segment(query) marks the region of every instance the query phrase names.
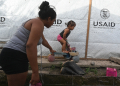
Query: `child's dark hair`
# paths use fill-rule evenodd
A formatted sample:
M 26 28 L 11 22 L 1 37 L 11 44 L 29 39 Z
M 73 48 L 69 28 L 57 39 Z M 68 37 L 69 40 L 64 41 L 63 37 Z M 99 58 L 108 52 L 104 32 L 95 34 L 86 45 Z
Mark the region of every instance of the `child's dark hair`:
M 43 1 L 39 8 L 40 10 L 38 13 L 39 17 L 44 20 L 44 19 L 48 19 L 48 17 L 51 17 L 51 20 L 56 18 L 56 13 L 53 8 L 50 7 L 49 2 L 45 1 Z
M 76 24 L 73 20 L 71 20 L 67 23 L 66 24 L 68 28 L 69 25 L 73 26 L 77 25 Z

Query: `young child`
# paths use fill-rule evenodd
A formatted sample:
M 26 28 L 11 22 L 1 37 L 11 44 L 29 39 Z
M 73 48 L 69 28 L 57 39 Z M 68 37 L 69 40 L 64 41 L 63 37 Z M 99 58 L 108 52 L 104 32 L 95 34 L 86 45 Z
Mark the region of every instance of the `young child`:
M 71 29 L 72 31 L 76 25 L 76 23 L 75 22 L 71 20 L 72 21 L 70 21 L 65 25 L 67 25 L 67 29 L 66 27 L 57 37 L 57 40 L 61 43 L 62 47 L 62 52 L 67 53 L 68 53 L 70 52 L 66 50 L 67 38 L 70 34 L 71 33 Z

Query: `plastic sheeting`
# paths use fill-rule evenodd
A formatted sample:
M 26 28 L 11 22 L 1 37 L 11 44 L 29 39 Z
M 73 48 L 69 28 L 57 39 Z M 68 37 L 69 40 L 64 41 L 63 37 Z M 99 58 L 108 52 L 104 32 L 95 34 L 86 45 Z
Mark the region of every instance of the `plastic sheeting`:
M 119 12 L 120 6 L 120 1 L 118 0 L 92 0 L 92 6 L 90 24 L 89 42 L 88 47 L 88 53 L 87 58 L 102 58 L 106 59 L 112 56 L 117 57 L 119 57 L 120 46 L 120 42 L 119 38 L 120 34 L 119 26 L 120 22 L 120 10 Z M 51 5 L 55 6 L 57 14 L 57 16 L 56 20 L 51 28 L 47 28 L 45 27 L 44 33 L 45 37 L 53 48 L 55 50 L 59 52 L 61 52 L 61 47 L 62 47 L 58 41 L 57 40 L 57 36 L 62 30 L 66 28 L 65 22 L 66 23 L 71 20 L 73 20 L 76 22 L 76 26 L 74 30 L 73 30 L 68 38 L 69 44 L 70 42 L 71 47 L 76 47 L 76 49 L 79 53 L 79 58 L 84 58 L 85 56 L 86 37 L 87 29 L 88 16 L 89 6 L 89 0 L 47 0 L 45 1 L 49 1 L 50 5 Z M 41 4 L 43 0 L 0 0 L 0 41 L 8 41 L 12 36 L 20 25 L 25 21 L 31 18 L 37 17 L 39 9 L 38 8 L 40 4 Z M 48 49 L 43 46 L 42 49 L 42 53 L 44 57 L 50 53 Z M 40 53 L 39 46 L 38 49 L 38 56 Z
M 89 0 L 75 0 L 77 1 L 71 0 L 47 0 L 50 4 L 51 5 L 55 6 L 57 14 L 57 16 L 56 20 L 54 24 L 51 28 L 45 28 L 44 33 L 45 36 L 48 41 L 55 51 L 61 52 L 61 45 L 57 40 L 57 36 L 62 30 L 66 28 L 65 23 L 66 23 L 71 20 L 73 20 L 75 21 L 77 25 L 68 38 L 69 44 L 70 42 L 71 47 L 76 47 L 78 52 L 80 53 L 80 57 L 84 57 L 85 55 L 85 44 L 86 38 L 87 20 L 88 12 Z M 17 29 L 21 24 L 23 22 L 27 20 L 28 19 L 33 18 L 38 16 L 38 8 L 41 3 L 44 0 L 4 0 L 0 1 L 0 16 L 2 20 L 1 19 L 0 30 L 0 40 L 3 41 L 7 41 L 10 39 Z M 43 55 L 47 55 L 50 53 L 48 49 L 44 47 L 42 47 Z
M 90 33 L 89 37 L 88 52 L 88 58 L 102 58 L 106 59 L 112 56 L 113 57 L 120 57 L 120 38 L 119 40 L 120 34 L 120 10 L 119 12 L 120 6 L 120 0 L 92 0 L 91 18 L 90 23 Z

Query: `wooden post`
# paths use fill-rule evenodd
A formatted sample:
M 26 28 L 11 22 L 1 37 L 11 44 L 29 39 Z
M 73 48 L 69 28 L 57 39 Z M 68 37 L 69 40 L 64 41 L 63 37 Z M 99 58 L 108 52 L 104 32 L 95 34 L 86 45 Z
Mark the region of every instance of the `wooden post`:
M 90 23 L 91 9 L 92 4 L 92 0 L 89 0 L 89 10 L 88 19 L 87 30 L 86 43 L 85 55 L 85 59 L 87 59 L 87 55 L 88 47 L 89 33 Z

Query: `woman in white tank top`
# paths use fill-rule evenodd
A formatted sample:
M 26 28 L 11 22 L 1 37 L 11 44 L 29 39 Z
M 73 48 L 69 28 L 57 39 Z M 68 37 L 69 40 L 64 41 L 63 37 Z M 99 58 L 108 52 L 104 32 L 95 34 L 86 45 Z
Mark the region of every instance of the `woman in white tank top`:
M 41 10 L 38 13 L 39 17 L 32 19 L 29 20 L 24 23 L 19 27 L 17 32 L 16 33 L 5 46 L 2 50 L 1 54 L 0 55 L 0 65 L 1 65 L 4 72 L 6 73 L 8 82 L 8 86 L 24 86 L 27 77 L 28 71 L 28 60 L 32 70 L 32 74 L 30 83 L 33 85 L 34 85 L 40 81 L 38 70 L 37 55 L 37 44 L 43 43 L 42 44 L 49 49 L 52 54 L 55 52 L 49 44 L 45 38 L 43 34 L 44 28 L 45 25 L 48 28 L 52 25 L 56 18 L 56 13 L 53 8 L 50 7 L 49 2 L 45 1 L 43 1 L 39 8 Z

